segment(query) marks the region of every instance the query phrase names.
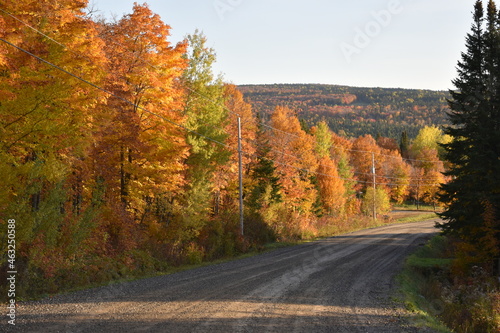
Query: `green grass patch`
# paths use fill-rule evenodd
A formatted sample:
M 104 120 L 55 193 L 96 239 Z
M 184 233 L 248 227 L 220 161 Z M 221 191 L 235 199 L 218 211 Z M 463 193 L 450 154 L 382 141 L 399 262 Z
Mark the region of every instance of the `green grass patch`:
M 423 211 L 434 211 L 434 206 L 426 204 L 421 204 L 417 206 L 416 204 L 410 203 L 405 203 L 401 204 L 398 204 L 393 206 L 393 209 L 396 210 L 404 210 Z
M 440 287 L 436 284 L 430 283 L 429 278 L 434 274 L 439 274 L 439 271 L 448 268 L 453 259 L 442 257 L 446 253 L 447 239 L 441 236 L 435 236 L 423 247 L 407 258 L 403 271 L 398 275 L 398 281 L 400 284 L 400 289 L 403 295 L 405 307 L 413 314 L 412 319 L 414 325 L 418 327 L 428 327 L 438 332 L 447 333 L 453 332 L 437 318 L 441 313 L 443 309 L 443 304 L 440 298 L 439 291 L 434 289 Z
M 474 332 L 495 333 L 500 332 L 500 295 L 498 282 L 486 264 L 477 263 L 467 271 L 456 270 L 462 258 L 456 253 L 457 243 L 456 239 L 440 236 L 436 236 L 413 254 L 407 258 L 404 269 L 398 278 L 404 298 L 405 307 L 415 315 L 413 317 L 417 325 L 430 327 L 439 332 L 476 333 Z M 446 324 L 452 330 L 449 329 L 442 323 Z
M 453 259 L 439 258 L 423 258 L 416 256 L 412 256 L 408 259 L 406 264 L 410 266 L 413 269 L 425 269 L 432 268 L 441 269 L 448 266 L 452 263 Z
M 432 219 L 437 217 L 436 213 L 421 212 L 423 213 L 411 216 L 404 217 L 396 219 L 397 224 L 398 223 L 406 223 L 419 222 Z

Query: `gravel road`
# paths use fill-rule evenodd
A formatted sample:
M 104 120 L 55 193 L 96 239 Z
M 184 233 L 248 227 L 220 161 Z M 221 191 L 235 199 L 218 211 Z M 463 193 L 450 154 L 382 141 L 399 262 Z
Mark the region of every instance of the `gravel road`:
M 37 332 L 223 332 L 424 332 L 411 326 L 408 316 L 400 305 L 390 300 L 397 288 L 394 279 L 405 257 L 436 232 L 434 220 L 416 223 L 395 225 L 361 231 L 298 246 L 285 248 L 244 259 L 182 272 L 175 274 L 93 289 L 34 302 L 19 303 L 15 330 L 7 326 L 5 317 L 0 324 L 0 331 Z

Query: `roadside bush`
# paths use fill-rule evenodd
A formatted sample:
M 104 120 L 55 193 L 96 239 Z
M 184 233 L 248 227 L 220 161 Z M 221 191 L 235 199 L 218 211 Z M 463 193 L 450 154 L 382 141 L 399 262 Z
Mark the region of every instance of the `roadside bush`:
M 203 262 L 204 254 L 202 249 L 194 243 L 191 243 L 186 250 L 186 256 L 188 263 L 194 265 L 199 264 Z
M 257 213 L 252 213 L 245 217 L 244 223 L 245 225 L 245 239 L 249 242 L 250 246 L 258 248 L 268 243 L 276 242 L 277 238 L 275 231 L 269 226 L 261 215 Z
M 376 211 L 377 215 L 382 215 L 388 213 L 391 209 L 390 197 L 386 190 L 381 187 L 377 187 L 376 192 L 372 187 L 368 187 L 364 197 L 361 204 L 361 210 L 364 214 L 368 216 L 373 215 L 373 205 L 375 199 Z
M 476 265 L 467 271 L 456 269 L 457 261 L 462 270 L 463 264 L 456 257 L 456 243 L 448 237 L 436 236 L 429 243 L 407 259 L 404 277 L 406 283 L 415 286 L 414 296 L 409 294 L 410 308 L 417 308 L 432 316 L 436 317 L 457 333 L 493 333 L 500 332 L 500 292 L 498 282 L 492 276 L 486 268 Z M 424 301 L 418 298 L 423 295 Z

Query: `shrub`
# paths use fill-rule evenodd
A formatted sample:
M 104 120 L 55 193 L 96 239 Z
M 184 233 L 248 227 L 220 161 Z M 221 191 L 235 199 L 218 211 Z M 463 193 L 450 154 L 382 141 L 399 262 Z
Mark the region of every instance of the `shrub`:
M 390 197 L 386 190 L 381 187 L 377 187 L 376 192 L 372 187 L 368 187 L 362 202 L 361 207 L 362 212 L 366 215 L 373 215 L 373 206 L 375 201 L 376 211 L 377 215 L 382 215 L 387 213 L 391 210 Z M 374 198 L 374 192 L 375 193 L 375 199 Z
M 497 282 L 485 268 L 477 265 L 467 270 L 463 270 L 464 266 L 460 259 L 450 257 L 456 255 L 456 243 L 449 238 L 442 236 L 436 236 L 427 245 L 408 258 L 406 263 L 405 280 L 411 280 L 410 284 L 416 287 L 416 296 L 409 297 L 414 301 L 412 307 L 418 307 L 431 315 L 436 316 L 456 332 L 462 333 L 477 332 L 491 333 L 500 331 L 500 293 Z M 425 297 L 424 302 L 417 300 L 419 295 Z M 458 261 L 460 270 L 455 269 Z

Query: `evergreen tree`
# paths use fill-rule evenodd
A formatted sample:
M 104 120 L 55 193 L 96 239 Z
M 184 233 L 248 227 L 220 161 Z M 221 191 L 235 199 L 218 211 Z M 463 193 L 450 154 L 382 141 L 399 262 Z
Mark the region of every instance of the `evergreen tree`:
M 251 190 L 250 196 L 248 203 L 252 212 L 258 211 L 264 207 L 268 206 L 273 203 L 281 202 L 281 197 L 279 179 L 275 174 L 276 168 L 273 161 L 269 155 L 271 149 L 266 141 L 264 144 L 258 147 L 257 153 L 258 151 L 259 156 L 252 170 L 252 177 L 255 183 Z
M 407 131 L 405 129 L 402 133 L 400 143 L 400 148 L 401 156 L 406 159 L 410 158 L 409 157 L 409 148 L 410 144 Z
M 444 145 L 446 158 L 452 163 L 452 168 L 445 174 L 452 179 L 448 184 L 442 186 L 441 200 L 448 205 L 448 209 L 440 216 L 446 221 L 438 226 L 445 232 L 455 234 L 475 247 L 483 260 L 498 255 L 499 234 L 500 196 L 500 125 L 499 103 L 500 97 L 499 52 L 500 43 L 499 36 L 499 18 L 494 2 L 490 0 L 488 8 L 487 26 L 484 30 L 484 12 L 482 2 L 478 0 L 475 5 L 474 20 L 471 33 L 467 37 L 466 42 L 467 52 L 462 54 L 462 58 L 458 65 L 458 78 L 453 81 L 457 90 L 451 92 L 449 119 L 452 125 L 445 129 L 445 133 L 451 136 L 454 140 Z

